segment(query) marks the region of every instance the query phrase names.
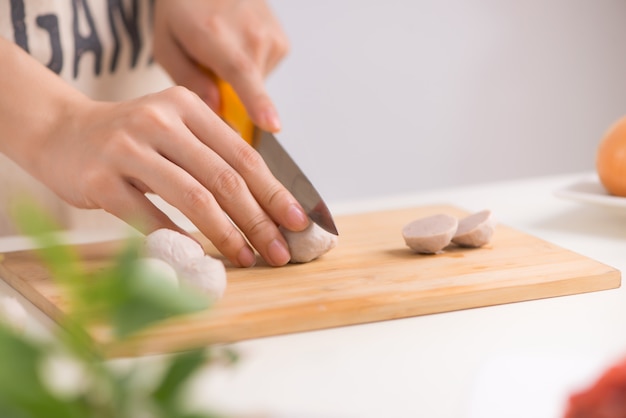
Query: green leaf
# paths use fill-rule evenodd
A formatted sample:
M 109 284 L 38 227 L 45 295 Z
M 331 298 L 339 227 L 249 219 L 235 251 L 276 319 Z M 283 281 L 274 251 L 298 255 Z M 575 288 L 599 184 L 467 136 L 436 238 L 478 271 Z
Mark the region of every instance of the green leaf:
M 184 413 L 181 415 L 177 415 L 176 418 L 224 418 L 224 415 L 217 414 L 210 412 L 192 412 L 190 413 Z
M 73 401 L 57 399 L 42 382 L 39 368 L 46 349 L 44 345 L 29 341 L 4 327 L 0 327 L 0 411 L 5 413 L 1 416 L 22 417 L 60 416 L 71 418 L 84 416 L 84 405 L 79 400 Z
M 205 364 L 208 358 L 208 352 L 204 349 L 195 349 L 175 355 L 171 361 L 167 370 L 162 380 L 159 385 L 154 391 L 152 396 L 164 409 L 168 409 L 176 407 L 182 389 L 191 376 Z
M 31 237 L 38 246 L 38 253 L 50 270 L 52 275 L 55 280 L 65 283 L 72 283 L 84 274 L 78 268 L 78 257 L 72 247 L 63 244 L 58 236 L 59 226 L 55 224 L 54 220 L 33 203 L 25 200 L 16 205 L 16 210 L 14 214 L 17 225 L 22 232 Z
M 147 395 L 134 387 L 129 376 L 106 367 L 98 348 L 86 333 L 87 326 L 97 320 L 111 324 L 114 336 L 120 340 L 164 320 L 209 308 L 209 299 L 186 288 L 175 289 L 155 273 L 150 274 L 137 263 L 142 243 L 139 239 L 129 240 L 110 266 L 88 274 L 83 270 L 78 253 L 73 247 L 64 245 L 54 231 L 59 229 L 47 215 L 32 204 L 23 204 L 16 214 L 17 222 L 23 232 L 31 236 L 39 246 L 38 252 L 55 280 L 65 288 L 70 299 L 70 315 L 63 325 L 67 332 L 61 333 L 60 343 L 84 363 L 103 391 L 90 392 L 81 398 L 69 400 L 56 398 L 41 380 L 39 365 L 49 349 L 45 344 L 31 342 L 0 327 L 0 417 L 31 418 L 46 416 L 70 418 L 87 416 L 107 418 L 127 416 L 131 407 L 149 401 L 160 408 L 164 417 L 190 418 L 218 418 L 215 414 L 187 412 L 181 403 L 181 395 L 188 381 L 209 359 L 210 351 L 203 349 L 193 350 L 173 356 L 162 379 L 155 390 Z M 235 360 L 234 351 L 226 354 L 227 359 Z M 104 392 L 110 395 L 103 397 L 94 395 Z
M 186 288 L 174 289 L 161 277 L 154 277 L 139 268 L 137 263 L 140 253 L 141 241 L 137 239 L 129 239 L 125 247 L 116 256 L 112 265 L 90 275 L 79 274 L 71 281 L 64 281 L 71 290 L 73 323 L 84 326 L 94 322 L 108 322 L 113 328 L 113 334 L 121 339 L 163 320 L 208 309 L 210 300 L 201 294 L 195 293 Z M 67 264 L 79 264 L 77 257 L 69 256 L 60 246 L 41 248 L 47 263 L 64 264 L 53 269 L 61 274 L 68 274 Z M 76 270 L 68 272 L 76 275 Z M 84 338 L 81 347 L 85 346 Z

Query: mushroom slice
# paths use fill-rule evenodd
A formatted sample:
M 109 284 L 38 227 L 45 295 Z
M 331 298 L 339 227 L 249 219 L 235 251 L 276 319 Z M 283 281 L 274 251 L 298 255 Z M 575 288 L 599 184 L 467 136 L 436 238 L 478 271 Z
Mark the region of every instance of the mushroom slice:
M 148 257 L 158 258 L 167 262 L 178 271 L 180 267 L 189 259 L 202 257 L 205 255 L 204 250 L 200 244 L 188 236 L 170 229 L 163 228 L 155 231 L 146 236 L 144 242 L 144 247 Z
M 204 256 L 187 260 L 179 271 L 179 278 L 182 284 L 186 284 L 205 293 L 212 298 L 217 300 L 223 296 L 227 283 L 227 277 L 225 267 L 222 261 L 205 254 Z
M 310 225 L 302 231 L 296 232 L 290 231 L 283 227 L 278 227 L 288 243 L 291 256 L 290 263 L 306 263 L 318 258 L 332 249 L 338 244 L 338 237 L 326 231 L 315 223 L 310 221 Z
M 468 216 L 460 220 L 457 231 L 452 240 L 453 243 L 463 247 L 480 247 L 489 243 L 494 232 L 496 223 L 493 218 L 491 210 L 484 210 Z
M 418 253 L 431 254 L 437 253 L 444 249 L 449 244 L 457 229 L 458 221 L 455 217 L 445 214 L 438 214 L 415 220 L 403 227 L 402 234 L 407 246 Z

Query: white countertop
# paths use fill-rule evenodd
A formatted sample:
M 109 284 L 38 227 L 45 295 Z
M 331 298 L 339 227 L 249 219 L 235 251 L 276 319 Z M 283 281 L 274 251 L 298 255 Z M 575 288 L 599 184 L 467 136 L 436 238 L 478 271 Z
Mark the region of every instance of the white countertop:
M 243 358 L 234 368 L 209 370 L 200 376 L 195 390 L 190 393 L 191 401 L 241 412 L 259 411 L 275 417 L 329 418 L 434 417 L 508 418 L 512 417 L 559 418 L 568 393 L 587 383 L 612 363 L 626 355 L 626 289 L 613 290 L 518 303 L 245 341 L 234 345 Z M 589 173 L 574 174 L 490 183 L 359 202 L 330 203 L 331 209 L 336 214 L 400 207 L 448 203 L 470 210 L 492 209 L 499 222 L 539 237 L 624 271 L 626 267 L 626 209 L 567 200 L 554 196 L 554 191 L 587 177 Z M 31 316 L 30 326 L 44 329 L 51 323 L 35 308 L 20 297 Z M 0 251 L 24 246 L 18 238 L 0 238 Z M 8 285 L 1 283 L 0 294 L 17 295 Z

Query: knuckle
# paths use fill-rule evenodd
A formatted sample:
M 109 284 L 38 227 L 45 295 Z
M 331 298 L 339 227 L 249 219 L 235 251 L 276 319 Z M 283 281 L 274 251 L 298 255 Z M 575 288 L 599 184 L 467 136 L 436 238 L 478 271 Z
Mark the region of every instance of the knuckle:
M 289 200 L 289 192 L 280 185 L 276 185 L 275 187 L 268 189 L 263 199 L 266 206 L 272 208 L 280 206 L 279 202 L 284 202 Z
M 198 212 L 200 213 L 211 204 L 212 199 L 208 191 L 204 187 L 200 186 L 192 186 L 185 191 L 183 198 L 183 205 L 189 208 L 194 212 Z
M 220 249 L 233 247 L 237 240 L 237 235 L 238 233 L 235 228 L 228 228 L 219 232 L 212 240 L 213 244 Z
M 281 58 L 285 56 L 289 53 L 291 47 L 289 42 L 287 38 L 284 36 L 274 37 L 274 48 L 277 53 Z
M 177 85 L 169 88 L 165 91 L 169 99 L 174 100 L 178 102 L 186 102 L 190 100 L 195 100 L 196 94 L 186 87 L 181 85 Z
M 77 191 L 74 195 L 72 201 L 77 207 L 85 209 L 106 208 L 107 204 L 105 194 L 101 193 L 94 193 L 94 191 L 111 190 L 112 188 L 110 172 L 99 165 L 92 165 L 83 170 L 77 184 Z
M 189 108 L 189 107 L 197 104 L 200 99 L 198 95 L 187 87 L 181 85 L 177 85 L 166 89 L 168 90 L 163 91 L 163 98 L 167 105 L 173 105 L 182 109 Z M 159 106 L 162 112 L 170 107 L 167 106 Z
M 240 172 L 246 175 L 256 173 L 260 168 L 264 166 L 264 161 L 261 155 L 253 148 L 244 143 L 242 143 L 236 151 L 235 160 L 237 162 L 236 165 Z
M 130 125 L 135 130 L 139 132 L 146 129 L 146 127 L 150 127 L 150 129 L 154 129 L 164 131 L 170 130 L 172 123 L 165 109 L 159 102 L 153 101 L 148 101 L 143 103 L 134 110 L 129 117 L 130 119 Z
M 241 191 L 241 189 L 245 187 L 245 184 L 241 176 L 231 169 L 224 169 L 216 175 L 214 180 L 212 189 L 218 200 L 231 198 L 235 194 Z
M 253 72 L 255 68 L 255 64 L 254 63 L 249 56 L 241 52 L 233 53 L 233 54 L 227 66 L 228 72 L 239 74 L 249 74 Z
M 201 25 L 191 28 L 195 31 L 195 35 L 200 39 L 204 38 L 209 34 L 217 39 L 226 31 L 228 26 L 221 15 L 217 13 L 211 14 L 205 17 Z
M 245 231 L 246 235 L 251 237 L 258 236 L 270 236 L 267 233 L 267 229 L 272 226 L 274 226 L 273 222 L 263 213 L 259 213 L 251 217 L 243 226 L 243 230 Z
M 82 190 L 88 190 L 91 188 L 97 189 L 99 187 L 105 186 L 104 182 L 103 169 L 102 171 L 98 165 L 92 165 L 87 167 L 82 171 L 79 182 L 82 186 Z
M 193 105 L 198 99 L 197 95 L 186 87 L 180 86 L 175 86 L 158 93 L 143 97 L 129 112 L 128 119 L 132 128 L 137 132 L 145 132 L 147 128 L 152 131 L 171 131 L 176 129 L 176 125 L 180 118 L 179 114 L 186 108 Z
M 108 137 L 104 143 L 100 158 L 106 163 L 107 162 L 113 163 L 115 161 L 119 161 L 120 157 L 127 159 L 132 159 L 141 154 L 140 146 L 131 133 L 124 130 L 119 130 Z
M 267 33 L 258 27 L 250 26 L 246 34 L 246 39 L 248 44 L 252 49 L 256 49 L 262 47 L 266 42 L 267 37 Z

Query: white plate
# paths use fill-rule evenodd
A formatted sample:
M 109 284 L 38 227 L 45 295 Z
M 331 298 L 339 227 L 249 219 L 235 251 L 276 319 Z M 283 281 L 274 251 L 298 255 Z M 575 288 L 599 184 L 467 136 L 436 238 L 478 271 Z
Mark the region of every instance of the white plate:
M 584 178 L 554 192 L 555 196 L 580 202 L 621 209 L 626 209 L 626 198 L 610 195 L 601 184 L 597 176 L 593 175 Z

